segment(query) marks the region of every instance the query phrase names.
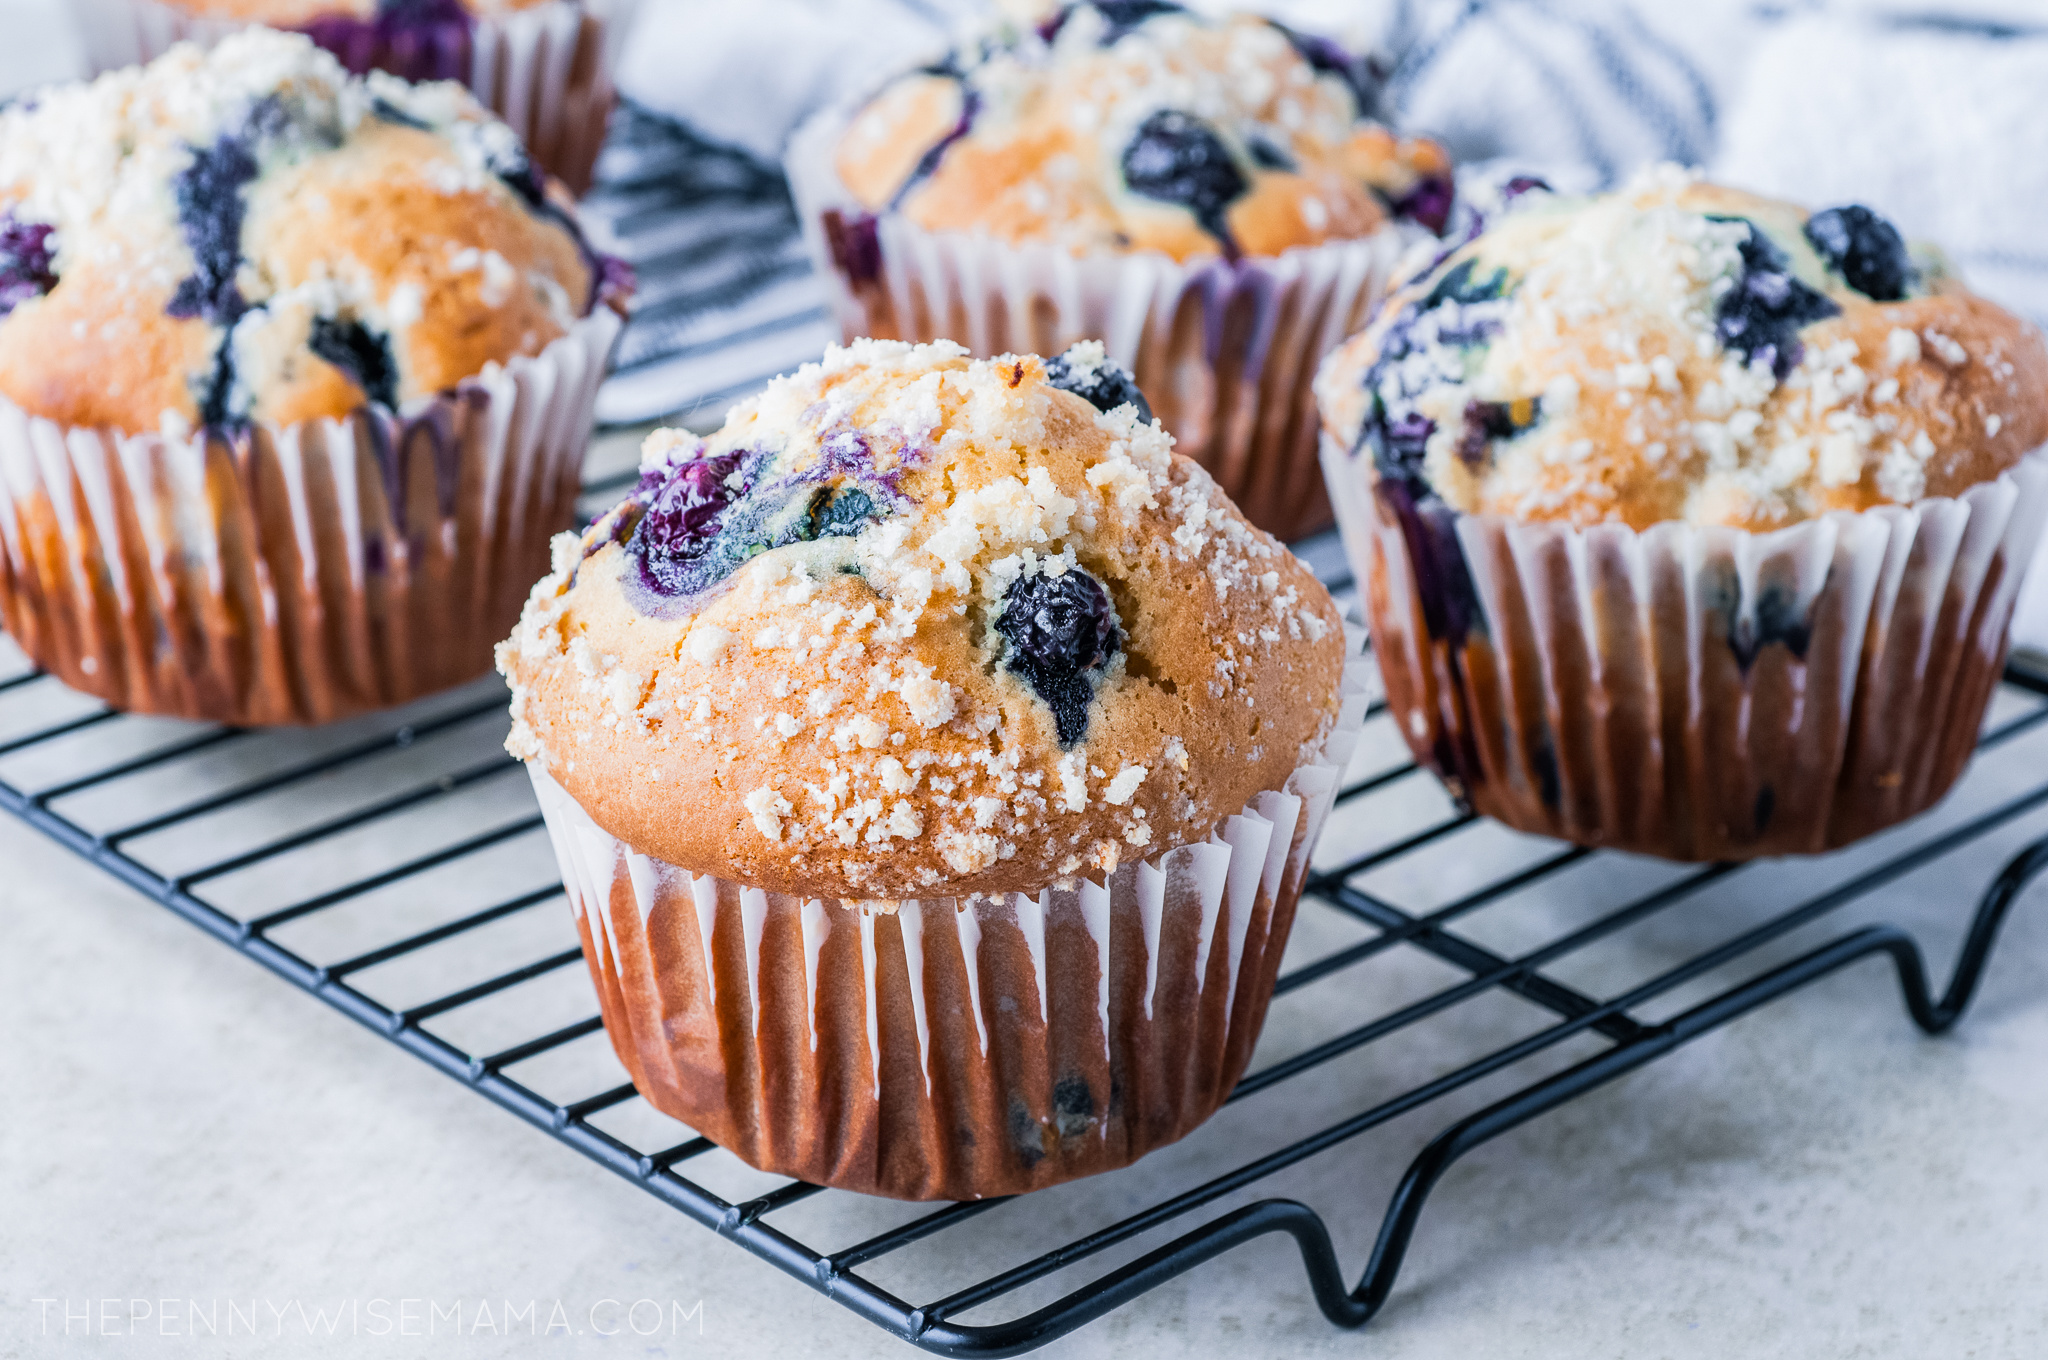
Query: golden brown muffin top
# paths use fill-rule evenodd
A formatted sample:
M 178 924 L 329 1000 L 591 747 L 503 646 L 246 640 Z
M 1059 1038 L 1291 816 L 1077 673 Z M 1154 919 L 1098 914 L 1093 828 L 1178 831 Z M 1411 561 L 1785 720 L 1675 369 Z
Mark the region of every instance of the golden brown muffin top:
M 1050 362 L 1024 354 L 971 362 L 959 347 L 860 341 L 774 383 L 707 441 L 669 430 L 650 439 L 639 489 L 583 535 L 558 538 L 556 571 L 538 585 L 499 665 L 514 686 L 512 753 L 543 766 L 612 835 L 671 864 L 773 890 L 831 899 L 900 899 L 1041 888 L 1197 841 L 1319 752 L 1337 717 L 1345 641 L 1332 599 L 1295 556 L 1247 522 L 1136 402 L 1136 387 L 1090 343 Z
M 1575 200 L 1532 191 L 1467 245 L 1439 256 L 1386 301 L 1372 325 L 1326 360 L 1317 388 L 1326 429 L 1381 473 L 1460 510 L 1586 524 L 1613 520 L 1639 528 L 1675 520 L 1764 531 L 1831 512 L 1952 495 L 1999 473 L 2048 439 L 2048 349 L 2036 328 L 1967 290 L 1930 248 L 1909 248 L 1886 220 L 1858 206 L 1816 212 L 1707 183 L 1674 167 L 1659 167 L 1614 194 Z
M 870 212 L 898 211 L 927 230 L 981 232 L 1017 243 L 1049 242 L 1080 250 L 1158 250 L 1180 260 L 1211 254 L 1272 256 L 1291 248 L 1363 236 L 1401 215 L 1440 231 L 1451 206 L 1448 161 L 1433 142 L 1398 138 L 1362 115 L 1361 70 L 1329 43 L 1247 14 L 1213 21 L 1161 0 L 1098 0 L 1059 6 L 1037 24 L 1013 24 L 939 67 L 909 73 L 890 84 L 853 116 L 840 142 L 836 164 L 844 185 Z
M 0 392 L 30 412 L 64 423 L 137 433 L 341 416 L 371 400 L 398 409 L 516 356 L 537 354 L 587 312 L 607 283 L 604 264 L 586 248 L 564 203 L 545 186 L 512 133 L 454 84 L 412 86 L 379 74 L 356 80 L 306 38 L 255 28 L 207 52 L 181 45 L 151 65 L 44 92 L 0 115 Z

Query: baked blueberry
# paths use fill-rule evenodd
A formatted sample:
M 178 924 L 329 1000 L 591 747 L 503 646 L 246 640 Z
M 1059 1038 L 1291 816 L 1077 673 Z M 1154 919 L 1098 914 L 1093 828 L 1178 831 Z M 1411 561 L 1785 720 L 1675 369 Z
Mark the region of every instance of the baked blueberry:
M 1227 255 L 1236 253 L 1225 219 L 1226 206 L 1249 190 L 1248 181 L 1216 131 L 1201 119 L 1177 110 L 1159 110 L 1144 120 L 1123 153 L 1122 166 L 1125 180 L 1131 191 L 1142 196 L 1186 207 L 1208 233 L 1224 245 Z
M 1088 709 L 1094 695 L 1093 674 L 1107 665 L 1122 647 L 1121 630 L 1111 600 L 1100 582 L 1084 570 L 1073 566 L 1060 575 L 1021 576 L 1008 589 L 995 628 L 1009 644 L 1005 667 L 1028 683 L 1053 712 L 1060 746 L 1069 748 L 1085 738 L 1088 726 Z
M 1464 426 L 1457 448 L 1458 454 L 1469 464 L 1476 465 L 1483 461 L 1493 440 L 1512 438 L 1524 432 L 1540 418 L 1540 398 L 1521 398 L 1509 402 L 1469 400 L 1464 411 Z
M 765 455 L 749 450 L 737 450 L 724 454 L 690 460 L 671 468 L 655 489 L 626 546 L 640 564 L 643 584 L 658 594 L 673 597 L 695 595 L 727 576 L 741 558 L 727 563 L 717 549 L 729 510 L 752 490 L 753 478 Z
M 1798 362 L 1804 350 L 1796 332 L 1805 325 L 1840 313 L 1837 304 L 1791 275 L 1788 257 L 1753 223 L 1743 218 L 1716 218 L 1741 223 L 1748 233 L 1740 245 L 1742 270 L 1716 307 L 1716 334 L 1725 348 L 1741 353 L 1750 362 L 1766 362 L 1781 382 Z
M 1903 238 L 1893 224 L 1864 206 L 1852 205 L 1815 212 L 1805 226 L 1805 236 L 1829 266 L 1841 274 L 1850 286 L 1875 301 L 1884 302 L 1903 300 L 1913 280 L 1914 273 Z
M 21 221 L 11 211 L 0 216 L 0 317 L 8 314 L 23 302 L 47 293 L 57 284 L 53 253 L 48 243 L 54 229 L 49 225 Z
M 1124 404 L 1134 405 L 1142 421 L 1149 423 L 1155 418 L 1149 403 L 1130 372 L 1114 361 L 1105 358 L 1087 366 L 1075 361 L 1075 351 L 1071 350 L 1046 362 L 1046 379 L 1053 387 L 1079 395 L 1100 411 L 1109 412 Z
M 396 409 L 399 374 L 387 337 L 372 333 L 356 319 L 337 320 L 321 317 L 313 321 L 308 347 L 317 355 L 349 375 L 370 401 L 390 409 Z
M 247 134 L 230 134 L 219 139 L 212 147 L 194 148 L 192 162 L 174 178 L 173 189 L 180 226 L 194 259 L 195 271 L 180 282 L 167 309 L 174 318 L 202 317 L 221 325 L 231 324 L 246 308 L 235 281 L 241 260 L 241 236 L 245 212 L 242 189 L 259 174 L 259 166 Z
M 1396 199 L 1391 206 L 1396 216 L 1406 218 L 1424 227 L 1434 234 L 1442 235 L 1449 222 L 1455 198 L 1454 183 L 1448 175 L 1426 175 L 1410 191 Z

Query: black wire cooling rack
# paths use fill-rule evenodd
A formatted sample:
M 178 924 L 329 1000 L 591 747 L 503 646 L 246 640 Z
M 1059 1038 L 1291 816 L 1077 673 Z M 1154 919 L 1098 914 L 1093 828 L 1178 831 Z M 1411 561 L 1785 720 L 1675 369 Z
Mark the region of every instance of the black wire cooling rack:
M 1965 785 L 1933 814 L 1832 857 L 1747 866 L 1670 866 L 1519 837 L 1460 810 L 1411 762 L 1379 704 L 1324 841 L 1260 1053 L 1223 1113 L 1184 1142 L 1108 1177 L 1015 1199 L 940 1206 L 895 1204 L 762 1175 L 644 1106 L 610 1052 L 530 790 L 502 750 L 504 691 L 488 681 L 387 716 L 312 732 L 244 732 L 117 715 L 35 673 L 0 640 L 0 807 L 391 1042 L 892 1334 L 941 1355 L 1009 1355 L 1036 1348 L 1257 1237 L 1292 1237 L 1317 1305 L 1338 1326 L 1365 1324 L 1389 1298 L 1430 1193 L 1446 1170 L 1472 1149 L 1767 1003 L 1871 955 L 1888 955 L 1914 1022 L 1932 1034 L 1953 1025 L 1977 985 L 2003 915 L 2048 860 L 2048 682 L 2025 667 L 2010 668 Z M 1842 922 L 1843 909 L 1903 901 L 1948 903 L 1961 942 L 1946 991 L 1934 997 L 1916 939 L 1886 924 Z M 1340 591 L 1347 586 L 1333 540 L 1302 549 Z M 1352 1155 L 1370 1136 L 1379 1184 Z

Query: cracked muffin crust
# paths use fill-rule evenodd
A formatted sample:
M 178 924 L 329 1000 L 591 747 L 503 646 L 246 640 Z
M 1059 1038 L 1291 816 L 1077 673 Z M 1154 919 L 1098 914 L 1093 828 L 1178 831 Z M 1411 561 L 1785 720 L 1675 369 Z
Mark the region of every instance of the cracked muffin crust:
M 1530 191 L 1474 240 L 1442 255 L 1388 298 L 1372 325 L 1327 359 L 1317 386 L 1327 432 L 1420 503 L 1437 498 L 1454 510 L 1583 525 L 1614 521 L 1639 529 L 1670 520 L 1765 531 L 1835 512 L 1949 496 L 1990 480 L 2048 439 L 2048 348 L 2035 328 L 1965 288 L 1930 248 L 1908 246 L 1886 220 L 1856 205 L 1811 213 L 1658 167 L 1616 194 L 1578 200 Z
M 370 402 L 399 409 L 518 355 L 537 355 L 610 293 L 609 267 L 585 246 L 564 200 L 534 167 L 512 133 L 455 84 L 413 86 L 379 73 L 358 80 L 305 37 L 252 28 L 207 52 L 180 46 L 150 65 L 43 93 L 0 116 L 0 391 L 34 416 L 123 432 L 225 430 L 343 415 Z
M 514 687 L 512 754 L 540 764 L 608 833 L 665 862 L 776 891 L 859 901 L 1041 889 L 1196 841 L 1318 753 L 1337 719 L 1345 643 L 1334 603 L 1297 558 L 1249 524 L 1133 400 L 1128 381 L 1087 344 L 1050 363 L 1026 354 L 972 362 L 958 346 L 860 341 L 774 383 L 707 441 L 673 430 L 651 437 L 637 491 L 581 535 L 557 539 L 556 571 L 537 586 L 499 665 Z

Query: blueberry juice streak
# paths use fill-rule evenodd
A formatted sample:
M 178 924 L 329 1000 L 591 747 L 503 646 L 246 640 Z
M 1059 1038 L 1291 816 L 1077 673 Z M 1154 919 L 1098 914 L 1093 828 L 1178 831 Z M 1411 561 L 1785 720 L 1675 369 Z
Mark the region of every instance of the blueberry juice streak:
M 994 628 L 1009 643 L 1005 667 L 1026 682 L 1053 713 L 1060 747 L 1068 749 L 1086 738 L 1097 677 L 1122 648 L 1122 632 L 1112 603 L 1102 584 L 1086 571 L 1074 566 L 1061 574 L 1021 577 L 1010 585 Z
M 474 18 L 461 0 L 379 0 L 376 14 L 369 19 L 335 15 L 310 21 L 299 30 L 336 56 L 353 73 L 360 75 L 377 68 L 413 81 L 470 78 Z

